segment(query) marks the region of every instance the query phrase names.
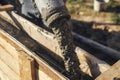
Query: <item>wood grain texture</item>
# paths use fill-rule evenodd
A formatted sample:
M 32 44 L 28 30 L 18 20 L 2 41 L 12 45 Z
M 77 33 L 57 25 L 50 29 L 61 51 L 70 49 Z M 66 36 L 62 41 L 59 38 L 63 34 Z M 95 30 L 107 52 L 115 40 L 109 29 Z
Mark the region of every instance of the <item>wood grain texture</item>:
M 6 51 L 4 47 L 3 49 L 0 45 L 0 60 L 4 61 L 4 63 L 10 67 L 15 73 L 19 75 L 19 64 L 17 63 L 19 63 L 14 57 L 9 54 L 10 53 Z M 14 54 L 14 53 L 13 52 L 13 54 Z
M 120 80 L 120 60 L 117 62 L 109 69 L 96 78 L 96 80 Z
M 0 61 L 0 70 L 7 75 L 10 80 L 19 80 L 19 75 L 18 75 L 7 65 L 1 60 Z
M 0 80 L 10 80 L 7 75 L 6 76 L 4 72 L 0 70 Z
M 0 34 L 0 44 L 2 47 L 3 48 L 8 52 L 9 52 L 10 55 L 18 61 L 18 53 L 16 49 L 18 49 L 14 46 L 16 45 L 13 43 L 8 39 L 4 36 Z

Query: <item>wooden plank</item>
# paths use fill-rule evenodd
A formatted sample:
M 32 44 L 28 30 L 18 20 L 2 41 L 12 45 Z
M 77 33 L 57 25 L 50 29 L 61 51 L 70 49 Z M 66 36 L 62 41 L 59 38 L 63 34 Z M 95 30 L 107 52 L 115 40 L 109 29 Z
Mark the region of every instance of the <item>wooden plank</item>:
M 5 38 L 7 37 L 5 37 L 0 34 L 0 45 L 3 46 L 4 46 L 5 50 L 8 52 L 10 52 L 8 53 L 18 61 L 18 54 L 15 47 L 14 48 L 15 44 L 14 44 L 7 39 Z
M 50 66 L 42 59 L 33 52 L 32 52 L 29 50 L 23 45 L 14 38 L 12 37 L 8 34 L 2 30 L 0 28 L 0 34 L 4 40 L 5 39 L 9 41 L 8 42 L 9 44 L 13 44 L 11 45 L 15 47 L 13 48 L 17 49 L 15 50 L 19 52 L 22 51 L 23 51 L 27 54 L 33 57 L 37 63 L 38 64 L 39 64 L 38 68 L 40 66 L 41 69 L 39 70 L 43 70 L 42 71 L 46 73 L 44 74 L 46 74 L 54 80 L 54 78 L 57 79 L 64 80 L 68 79 L 65 77 L 60 73 L 55 70 Z M 47 73 L 46 71 L 47 69 Z M 53 75 L 55 76 L 52 76 Z
M 20 80 L 36 80 L 35 77 L 36 79 L 35 72 L 35 67 L 34 62 L 34 58 L 33 58 L 26 54 L 26 52 L 22 51 L 20 51 L 19 58 L 20 62 L 19 60 L 20 72 Z
M 7 21 L 16 27 L 17 27 L 17 26 L 13 20 L 12 19 L 10 15 L 5 11 L 1 11 L 0 13 L 0 17 Z M 3 17 L 3 15 L 4 15 L 4 16 Z
M 0 70 L 6 74 L 10 80 L 19 80 L 19 75 L 18 75 L 7 65 L 1 60 L 0 61 Z
M 58 45 L 57 41 L 54 39 L 54 35 L 41 28 L 40 27 L 35 25 L 27 20 L 18 15 L 13 12 L 12 11 L 12 15 L 13 19 L 15 20 L 8 19 L 10 18 L 7 19 L 10 20 L 13 24 L 14 22 L 14 20 L 18 23 L 20 24 L 19 27 L 23 28 L 28 34 L 30 36 L 39 43 L 46 47 L 50 50 L 54 52 L 56 56 L 57 55 L 62 56 L 61 53 L 61 52 Z M 84 61 L 84 64 L 80 67 L 84 67 L 80 69 L 84 69 L 85 66 L 86 70 L 82 70 L 84 71 L 91 76 L 96 76 L 96 74 L 96 72 L 98 76 L 99 73 L 102 73 L 110 67 L 108 64 L 94 57 L 94 59 L 92 59 L 93 57 L 92 55 L 86 54 L 87 52 L 79 48 L 81 50 L 77 51 L 76 50 L 79 59 L 82 64 Z M 86 61 L 90 61 L 91 62 L 91 66 L 98 65 L 97 70 L 95 70 L 92 72 L 90 72 L 90 67 L 88 67 L 89 65 L 90 64 Z M 87 60 L 81 61 L 80 59 L 84 59 L 80 57 L 85 57 L 83 58 Z M 2 14 L 0 13 L 3 17 L 4 16 L 2 11 Z M 102 65 L 106 65 L 108 67 L 106 67 Z M 87 55 L 87 57 L 83 56 L 86 55 Z M 79 54 L 84 53 L 81 55 Z M 60 60 L 59 57 L 58 60 Z M 94 69 L 96 69 L 95 66 Z M 95 73 L 95 74 L 91 74 L 94 73 Z M 94 60 L 95 58 L 95 62 Z M 54 54 L 53 55 L 54 57 Z M 92 60 L 94 61 L 91 61 Z
M 13 62 L 12 63 L 7 65 L 10 66 L 12 65 L 12 68 L 15 72 L 16 70 L 15 66 L 16 67 L 15 63 L 16 64 L 17 63 L 18 64 L 19 63 L 20 71 L 19 68 L 17 70 L 19 74 L 19 70 L 20 72 L 19 76 L 20 74 L 20 79 L 23 80 L 28 80 L 26 79 L 31 80 L 35 80 L 34 77 L 35 79 L 34 74 L 35 76 L 34 71 L 35 71 L 34 68 L 34 63 L 32 59 L 30 57 L 29 60 L 27 55 L 27 57 L 21 56 L 24 55 L 20 52 L 22 51 L 20 47 L 19 47 L 11 41 L 4 36 L 2 35 L 0 35 L 0 39 L 1 43 L 0 42 L 1 46 L 2 44 L 3 50 L 0 50 L 1 51 L 5 54 L 3 56 L 1 53 L 2 57 L 1 55 L 2 59 L 6 60 L 4 59 L 7 59 L 4 57 L 8 57 L 7 61 L 8 59 L 9 61 L 5 63 Z M 8 51 L 6 52 L 6 54 L 4 50 Z M 15 58 L 17 60 L 12 60 Z M 7 54 L 10 53 L 10 55 Z M 19 59 L 18 57 L 19 54 Z M 25 52 L 24 54 L 26 54 Z
M 59 48 L 59 44 L 58 46 L 56 39 L 55 41 L 54 35 L 50 33 L 38 26 L 32 23 L 24 18 L 22 18 L 22 17 L 18 15 L 13 12 L 12 11 L 12 16 L 14 20 L 15 21 L 21 25 L 17 25 L 26 31 L 30 37 L 31 37 L 35 40 L 42 45 L 55 53 L 56 53 L 60 56 L 63 56 L 61 54 L 61 50 Z
M 112 66 L 111 67 L 111 68 L 106 71 L 96 78 L 96 80 L 120 80 L 120 60 L 117 62 Z
M 9 52 L 5 51 L 5 48 L 2 48 L 0 44 L 0 58 L 3 62 L 4 60 L 4 63 L 10 67 L 15 73 L 19 75 L 19 66 L 18 62 L 14 57 L 9 54 Z M 14 53 L 13 52 L 13 54 L 14 54 Z
M 7 11 L 15 9 L 14 8 L 14 6 L 10 4 L 6 4 L 8 5 L 1 5 L 0 7 L 0 11 Z
M 38 69 L 48 75 L 50 79 L 51 78 L 53 80 L 59 80 L 57 79 L 62 80 L 69 80 L 69 79 L 62 75 L 58 72 L 56 71 L 47 64 L 44 60 L 40 59 L 38 61 L 39 65 L 38 63 Z M 46 76 L 46 75 L 45 74 L 45 76 Z M 40 76 L 39 77 L 40 79 Z

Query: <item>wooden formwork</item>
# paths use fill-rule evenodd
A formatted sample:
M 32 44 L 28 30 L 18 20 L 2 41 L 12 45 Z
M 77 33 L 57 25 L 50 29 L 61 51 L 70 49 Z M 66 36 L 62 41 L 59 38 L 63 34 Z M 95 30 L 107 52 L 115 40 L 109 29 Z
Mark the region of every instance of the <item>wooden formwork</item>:
M 1 66 L 0 67 L 0 78 L 3 80 L 68 80 L 68 78 L 67 78 L 59 72 L 57 71 L 46 62 L 40 57 L 20 43 L 20 42 L 11 36 L 7 33 L 0 29 L 0 65 L 3 65 Z M 2 11 L 4 12 L 0 12 L 0 17 L 11 23 L 13 25 L 17 27 L 18 28 L 20 27 L 26 31 L 30 37 L 37 41 L 39 43 L 53 52 L 54 52 L 53 56 L 56 57 L 56 55 L 61 57 L 60 50 L 57 42 L 54 38 L 53 34 L 48 32 L 32 23 L 20 16 L 13 12 L 10 14 L 6 13 L 8 12 Z M 103 61 L 98 59 L 82 49 L 78 47 L 76 47 L 76 52 L 78 57 L 81 64 L 80 66 L 81 70 L 90 76 L 95 78 L 99 76 L 100 74 L 105 72 L 106 71 L 110 68 L 110 65 L 109 65 Z M 60 58 L 58 58 L 58 60 L 63 60 Z M 17 22 L 17 26 L 15 22 L 15 20 Z
M 68 79 L 58 72 L 48 65 L 47 63 L 34 53 L 29 50 L 23 45 L 17 41 L 15 40 L 17 39 L 15 39 L 5 32 L 1 30 L 0 31 L 0 79 L 3 80 L 58 80 L 56 79 L 63 80 L 68 80 Z

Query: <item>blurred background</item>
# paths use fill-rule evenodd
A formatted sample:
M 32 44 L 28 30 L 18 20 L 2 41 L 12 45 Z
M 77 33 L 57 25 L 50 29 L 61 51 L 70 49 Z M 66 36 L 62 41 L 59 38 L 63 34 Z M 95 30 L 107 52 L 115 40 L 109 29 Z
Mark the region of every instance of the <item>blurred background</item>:
M 82 35 L 93 40 L 98 42 L 106 46 L 108 46 L 119 51 L 120 51 L 120 45 L 119 47 L 120 43 L 120 0 L 67 0 L 66 3 L 68 10 L 71 15 L 72 20 L 71 21 L 73 25 L 73 30 L 81 35 Z

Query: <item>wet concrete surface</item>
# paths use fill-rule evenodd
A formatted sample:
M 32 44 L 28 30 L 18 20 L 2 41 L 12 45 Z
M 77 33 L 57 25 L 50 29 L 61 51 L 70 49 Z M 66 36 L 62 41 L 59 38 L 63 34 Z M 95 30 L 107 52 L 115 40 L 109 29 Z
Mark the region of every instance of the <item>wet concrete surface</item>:
M 68 74 L 68 78 L 69 77 L 72 79 L 70 80 L 75 79 L 77 80 L 81 78 L 81 71 L 79 67 L 80 64 L 77 56 L 75 52 L 75 46 L 73 42 L 73 38 L 71 29 L 71 25 L 69 21 L 66 19 L 60 19 L 62 20 L 55 21 L 53 25 L 51 26 L 50 26 L 53 31 L 55 35 L 56 40 L 57 40 L 60 47 L 62 53 L 60 54 L 62 54 L 65 67 L 66 70 Z

